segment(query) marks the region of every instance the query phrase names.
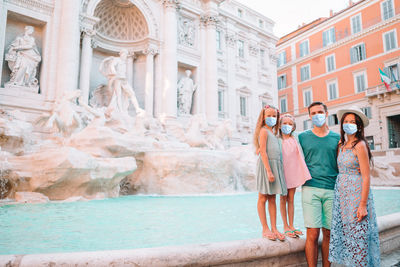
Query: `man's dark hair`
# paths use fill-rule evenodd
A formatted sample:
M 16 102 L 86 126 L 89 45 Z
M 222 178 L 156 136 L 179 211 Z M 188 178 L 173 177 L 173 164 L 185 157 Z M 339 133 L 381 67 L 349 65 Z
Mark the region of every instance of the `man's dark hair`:
M 328 110 L 326 105 L 324 103 L 317 101 L 316 101 L 312 103 L 308 106 L 308 111 L 310 115 L 310 109 L 314 106 L 321 105 L 325 108 L 324 109 L 326 113 L 327 111 Z

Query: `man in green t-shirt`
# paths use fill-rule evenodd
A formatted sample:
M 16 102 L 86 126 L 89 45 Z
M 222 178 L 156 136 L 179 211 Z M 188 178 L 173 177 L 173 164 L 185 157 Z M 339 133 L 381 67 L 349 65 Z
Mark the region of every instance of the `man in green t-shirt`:
M 337 159 L 337 147 L 340 139 L 340 135 L 329 130 L 326 121 L 328 113 L 326 105 L 321 102 L 313 102 L 308 108 L 309 115 L 314 125 L 313 129 L 302 132 L 299 136 L 299 141 L 303 150 L 305 161 L 310 172 L 312 179 L 307 181 L 302 188 L 302 202 L 305 228 L 307 228 L 305 251 L 308 266 L 312 267 L 317 266 L 318 254 L 318 240 L 321 227 L 323 232 L 322 253 L 323 266 L 330 266 L 329 260 L 328 262 L 330 233 L 335 182 L 338 174 Z

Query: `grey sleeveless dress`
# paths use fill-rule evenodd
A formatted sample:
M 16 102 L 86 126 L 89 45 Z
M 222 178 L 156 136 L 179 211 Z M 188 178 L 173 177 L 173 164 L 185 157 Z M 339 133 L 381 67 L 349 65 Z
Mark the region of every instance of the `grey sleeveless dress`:
M 257 164 L 256 178 L 257 182 L 257 189 L 259 193 L 263 194 L 272 195 L 276 194 L 287 195 L 287 189 L 284 175 L 282 159 L 282 149 L 281 140 L 274 135 L 271 131 L 267 130 L 268 134 L 267 142 L 266 146 L 266 150 L 268 157 L 271 170 L 275 178 L 275 182 L 269 182 L 266 170 L 261 158 L 261 153 L 259 156 Z

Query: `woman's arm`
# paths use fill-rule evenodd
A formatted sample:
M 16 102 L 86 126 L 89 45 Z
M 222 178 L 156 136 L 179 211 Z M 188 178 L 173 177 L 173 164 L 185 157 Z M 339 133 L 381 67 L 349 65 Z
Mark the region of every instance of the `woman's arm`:
M 260 152 L 261 158 L 267 172 L 267 175 L 270 182 L 273 182 L 275 179 L 272 172 L 270 167 L 269 162 L 268 156 L 266 152 L 266 147 L 268 136 L 267 130 L 262 128 L 260 131 L 260 141 L 259 139 L 260 145 Z
M 358 221 L 360 221 L 368 214 L 367 211 L 366 206 L 367 208 L 367 203 L 370 187 L 370 167 L 367 147 L 364 141 L 360 141 L 355 147 L 356 155 L 358 159 L 360 167 L 361 177 L 362 175 L 362 181 L 361 198 L 360 205 L 357 211 L 357 215 Z

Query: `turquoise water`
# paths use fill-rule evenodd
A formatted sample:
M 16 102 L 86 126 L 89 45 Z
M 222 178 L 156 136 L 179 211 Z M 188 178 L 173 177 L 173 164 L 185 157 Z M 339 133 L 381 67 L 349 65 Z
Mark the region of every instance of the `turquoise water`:
M 67 203 L 29 204 L 10 205 L 0 206 L 0 254 L 26 254 L 83 251 L 127 249 L 215 242 L 256 238 L 261 237 L 261 229 L 256 209 L 257 194 L 253 193 L 235 195 L 213 196 L 184 196 L 180 197 L 164 196 L 129 196 L 110 199 Z M 400 212 L 400 190 L 391 190 L 373 190 L 378 216 L 396 212 Z M 296 193 L 295 225 L 304 229 L 300 198 L 301 193 Z M 282 231 L 282 222 L 278 216 L 278 224 Z

